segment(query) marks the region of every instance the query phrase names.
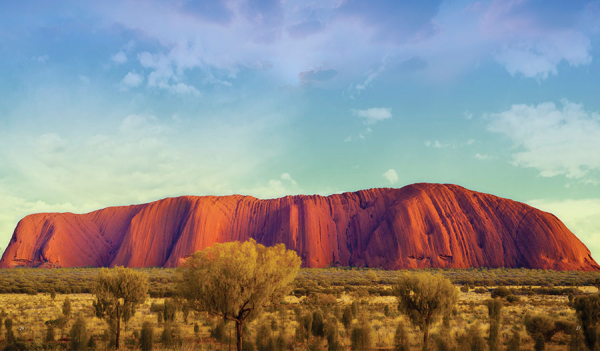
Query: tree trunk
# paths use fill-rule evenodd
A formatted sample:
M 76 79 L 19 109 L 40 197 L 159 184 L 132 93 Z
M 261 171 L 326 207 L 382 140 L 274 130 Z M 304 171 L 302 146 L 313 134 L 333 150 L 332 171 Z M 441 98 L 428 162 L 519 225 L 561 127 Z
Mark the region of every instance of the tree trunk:
M 423 351 L 427 351 L 428 349 L 428 338 L 429 328 L 427 327 L 424 328 L 423 345 Z
M 242 351 L 242 323 L 241 323 L 238 321 L 236 321 L 236 335 L 237 347 L 237 351 Z

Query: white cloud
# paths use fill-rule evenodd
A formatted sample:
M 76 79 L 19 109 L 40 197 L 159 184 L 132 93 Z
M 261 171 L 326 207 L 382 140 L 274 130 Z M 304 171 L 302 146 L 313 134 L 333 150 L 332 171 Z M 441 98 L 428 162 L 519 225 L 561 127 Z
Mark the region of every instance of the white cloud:
M 562 200 L 540 199 L 528 201 L 528 204 L 532 206 L 555 215 L 589 248 L 593 256 L 596 260 L 600 259 L 600 199 L 590 198 L 592 199 L 570 199 Z
M 144 78 L 143 76 L 134 72 L 128 72 L 126 76 L 124 77 L 122 81 L 126 86 L 131 87 L 136 87 L 140 85 L 143 82 Z
M 496 158 L 490 155 L 486 154 L 484 154 L 476 153 L 474 156 L 475 159 L 484 161 L 485 160 L 490 160 Z
M 388 170 L 382 174 L 383 177 L 390 182 L 390 184 L 396 184 L 399 178 L 397 173 L 394 169 L 390 169 Z
M 364 124 L 369 125 L 374 124 L 378 122 L 392 118 L 391 108 L 386 108 L 382 107 L 380 108 L 371 108 L 363 110 L 351 110 L 352 114 L 362 119 Z
M 503 134 L 512 140 L 515 147 L 519 150 L 512 155 L 513 163 L 518 166 L 534 168 L 538 170 L 541 176 L 548 177 L 563 175 L 569 178 L 581 179 L 600 170 L 600 116 L 597 112 L 591 112 L 584 110 L 583 105 L 572 103 L 566 100 L 561 100 L 562 108 L 558 108 L 553 102 L 547 102 L 536 105 L 514 105 L 507 111 L 487 116 L 489 120 L 488 130 L 494 132 Z
M 118 64 L 122 64 L 127 62 L 128 60 L 127 55 L 122 51 L 119 52 L 111 56 L 110 60 Z

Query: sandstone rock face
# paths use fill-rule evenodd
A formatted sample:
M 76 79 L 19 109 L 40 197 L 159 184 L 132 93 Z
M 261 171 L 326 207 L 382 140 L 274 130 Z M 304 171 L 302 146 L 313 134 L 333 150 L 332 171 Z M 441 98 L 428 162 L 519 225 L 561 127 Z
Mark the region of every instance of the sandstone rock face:
M 445 268 L 490 267 L 518 267 L 563 270 L 596 270 L 600 269 L 584 244 L 573 235 L 557 217 L 524 204 L 452 185 L 432 184 L 414 184 L 398 189 L 373 189 L 328 196 L 290 196 L 269 200 L 261 200 L 248 196 L 188 196 L 166 199 L 146 204 L 122 207 L 112 207 L 81 215 L 66 213 L 45 213 L 30 215 L 20 221 L 0 262 L 2 268 L 19 266 L 38 267 L 73 267 L 122 265 L 131 267 L 176 266 L 192 253 L 217 243 L 253 238 L 264 245 L 282 243 L 299 254 L 305 267 L 348 266 L 382 267 L 388 269 L 438 267 Z

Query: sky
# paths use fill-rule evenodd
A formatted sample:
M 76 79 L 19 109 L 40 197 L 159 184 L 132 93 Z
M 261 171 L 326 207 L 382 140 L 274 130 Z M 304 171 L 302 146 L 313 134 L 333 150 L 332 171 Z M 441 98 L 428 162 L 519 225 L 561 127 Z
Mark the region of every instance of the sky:
M 453 183 L 475 190 L 523 202 L 555 214 L 600 258 L 600 1 L 519 0 L 487 1 L 314 0 L 74 1 L 5 1 L 0 3 L 0 247 L 5 248 L 20 218 L 35 212 L 87 212 L 108 206 L 142 203 L 173 196 L 245 194 L 267 199 L 292 194 L 329 194 L 378 187 L 399 187 L 418 182 Z

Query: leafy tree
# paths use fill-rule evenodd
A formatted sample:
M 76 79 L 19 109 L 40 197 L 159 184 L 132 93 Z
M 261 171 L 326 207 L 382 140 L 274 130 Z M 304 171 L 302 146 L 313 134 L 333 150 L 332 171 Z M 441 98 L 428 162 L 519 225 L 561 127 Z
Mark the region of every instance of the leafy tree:
M 69 333 L 70 340 L 69 341 L 70 348 L 73 350 L 84 350 L 88 343 L 87 329 L 86 322 L 84 317 L 81 313 L 75 321 Z
M 154 329 L 151 323 L 146 321 L 142 325 L 142 327 L 140 335 L 140 349 L 143 351 L 152 351 L 153 349 L 154 337 Z
M 399 306 L 399 310 L 405 313 L 410 321 L 416 326 L 420 328 L 423 333 L 423 350 L 427 350 L 429 333 L 429 328 L 439 317 L 450 313 L 456 304 L 458 299 L 458 292 L 452 282 L 440 275 L 432 275 L 424 273 L 409 275 L 404 275 L 400 278 L 398 283 L 394 288 L 394 293 L 398 298 Z
M 131 311 L 135 311 L 135 307 L 144 301 L 146 297 L 149 285 L 147 274 L 129 268 L 121 267 L 116 267 L 111 269 L 103 268 L 97 276 L 93 289 L 96 299 L 93 304 L 95 309 L 96 316 L 100 318 L 104 317 L 107 321 L 111 330 L 115 335 L 115 346 L 119 350 L 120 342 L 121 322 L 127 314 L 132 315 Z
M 251 240 L 244 242 L 233 242 L 214 245 L 202 251 L 196 252 L 179 268 L 180 278 L 180 290 L 193 310 L 202 311 L 234 321 L 236 325 L 236 342 L 238 351 L 242 351 L 243 327 L 245 322 L 257 315 L 263 308 L 280 302 L 291 290 L 291 284 L 299 271 L 301 260 L 294 251 L 288 250 L 281 244 L 271 247 L 266 247 Z

